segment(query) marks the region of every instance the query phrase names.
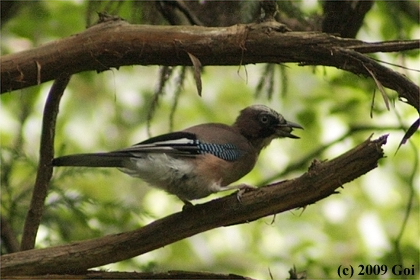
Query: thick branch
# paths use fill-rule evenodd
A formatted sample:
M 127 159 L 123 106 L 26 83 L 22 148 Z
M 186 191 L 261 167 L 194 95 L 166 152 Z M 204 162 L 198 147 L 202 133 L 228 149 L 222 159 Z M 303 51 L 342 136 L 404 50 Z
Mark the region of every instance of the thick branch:
M 134 257 L 196 234 L 218 227 L 249 222 L 260 218 L 311 204 L 334 193 L 336 189 L 373 169 L 377 167 L 378 161 L 384 156 L 381 146 L 386 143 L 386 135 L 376 140 L 368 140 L 333 160 L 324 162 L 314 162 L 307 173 L 298 178 L 270 185 L 244 194 L 240 203 L 235 194 L 211 201 L 207 203 L 190 207 L 181 212 L 173 214 L 134 231 L 117 234 L 56 247 L 14 253 L 2 256 L 1 261 L 1 272 L 2 276 L 15 275 L 27 275 L 75 273 L 84 272 L 86 269 Z
M 218 280 L 216 279 L 225 280 L 254 280 L 248 277 L 232 274 L 219 274 L 202 272 L 180 271 L 171 271 L 164 273 L 157 273 L 151 272 L 147 273 L 129 272 L 119 272 L 97 271 L 89 271 L 84 274 L 52 274 L 29 276 L 30 275 L 20 276 L 9 276 L 8 279 L 34 280 L 45 279 L 51 280 L 55 279 L 60 280 L 64 280 L 101 279 L 148 279 L 155 279 L 159 280 L 168 279 L 177 279 L 181 280 L 184 279 L 188 280 L 195 279 L 200 280 L 198 279 Z
M 371 77 L 359 60 L 349 59 L 346 53 L 348 49 L 365 53 L 376 51 L 401 51 L 419 48 L 419 40 L 386 42 L 381 49 L 381 43 L 374 43 L 372 50 L 368 47 L 372 44 L 353 39 L 345 39 L 322 33 L 312 32 L 283 32 L 285 26 L 272 22 L 216 28 L 193 26 L 162 26 L 132 25 L 119 19 L 98 24 L 76 35 L 47 44 L 34 49 L 1 57 L 1 92 L 6 92 L 31 86 L 54 79 L 63 71 L 72 74 L 91 70 L 102 71 L 125 65 L 192 65 L 188 53 L 198 58 L 202 65 L 237 65 L 255 63 L 281 63 L 292 62 L 310 65 L 319 65 L 332 66 Z M 377 78 L 385 86 L 395 90 L 413 106 L 418 109 L 419 105 L 419 87 L 407 80 L 401 85 L 401 74 L 388 69 L 387 76 Z M 364 55 L 374 69 L 381 65 Z M 415 95 L 415 99 L 409 98 Z

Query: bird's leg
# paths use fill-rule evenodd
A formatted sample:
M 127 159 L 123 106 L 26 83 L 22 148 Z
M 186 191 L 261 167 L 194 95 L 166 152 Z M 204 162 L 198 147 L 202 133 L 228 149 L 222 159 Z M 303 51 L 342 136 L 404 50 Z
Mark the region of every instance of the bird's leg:
M 238 203 L 239 202 L 241 202 L 242 195 L 248 191 L 251 191 L 257 189 L 257 187 L 248 184 L 242 183 L 244 184 L 235 185 L 223 186 L 219 187 L 219 190 L 217 191 L 224 191 L 234 189 L 238 189 L 237 196 Z
M 192 207 L 193 207 L 193 205 L 190 201 L 186 200 L 180 198 L 184 204 L 182 208 L 182 211 L 184 211 Z

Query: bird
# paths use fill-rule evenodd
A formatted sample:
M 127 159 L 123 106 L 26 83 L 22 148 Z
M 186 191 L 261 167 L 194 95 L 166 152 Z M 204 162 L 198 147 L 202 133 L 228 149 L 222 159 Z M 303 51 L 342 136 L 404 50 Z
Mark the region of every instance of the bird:
M 108 152 L 77 154 L 53 158 L 52 166 L 105 167 L 114 167 L 131 176 L 139 178 L 151 185 L 176 196 L 187 205 L 193 200 L 200 199 L 217 192 L 235 189 L 255 188 L 246 184 L 230 185 L 250 172 L 254 167 L 261 151 L 277 138 L 289 138 L 296 139 L 301 138 L 291 133 L 295 129 L 304 129 L 301 125 L 286 120 L 283 116 L 265 105 L 256 104 L 242 109 L 232 125 L 217 123 L 209 123 L 197 125 L 182 130 L 153 137 L 127 148 Z

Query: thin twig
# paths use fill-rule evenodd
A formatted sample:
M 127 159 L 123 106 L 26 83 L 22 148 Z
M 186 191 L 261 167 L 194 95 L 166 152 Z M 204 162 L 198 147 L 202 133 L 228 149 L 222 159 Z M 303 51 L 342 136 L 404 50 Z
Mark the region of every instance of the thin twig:
M 45 200 L 46 199 L 49 182 L 52 176 L 53 169 L 51 163 L 54 156 L 54 147 L 55 127 L 60 101 L 65 89 L 69 82 L 71 75 L 63 74 L 57 78 L 51 88 L 48 96 L 46 102 L 43 115 L 42 131 L 40 145 L 40 155 L 38 169 L 30 206 L 28 212 L 25 222 L 21 246 L 21 250 L 26 250 L 33 249 L 35 245 L 35 240 L 43 213 Z
M 394 242 L 394 249 L 396 258 L 400 264 L 404 265 L 403 260 L 404 260 L 402 251 L 401 246 L 402 237 L 406 230 L 410 215 L 412 214 L 413 208 L 415 205 L 416 197 L 415 193 L 416 179 L 417 171 L 419 170 L 420 160 L 418 156 L 419 150 L 417 146 L 411 141 L 410 146 L 412 147 L 414 156 L 412 164 L 412 171 L 409 176 L 408 181 L 409 190 L 407 191 L 408 195 L 407 200 L 406 207 L 400 228 L 395 238 Z M 398 119 L 400 124 L 405 123 L 401 116 L 397 113 L 396 115 Z M 396 154 L 402 143 L 400 143 L 394 156 L 396 156 Z M 418 199 L 417 202 L 418 205 Z
M 204 25 L 194 13 L 194 12 L 190 10 L 186 4 L 182 1 L 176 0 L 177 1 L 169 2 L 178 8 L 188 19 L 191 25 L 201 26 L 205 26 Z
M 172 105 L 169 117 L 169 123 L 170 131 L 174 131 L 174 125 L 175 113 L 177 108 L 181 93 L 182 93 L 186 75 L 186 70 L 187 70 L 186 66 L 182 66 L 181 68 L 181 72 L 179 74 L 176 79 L 176 87 Z

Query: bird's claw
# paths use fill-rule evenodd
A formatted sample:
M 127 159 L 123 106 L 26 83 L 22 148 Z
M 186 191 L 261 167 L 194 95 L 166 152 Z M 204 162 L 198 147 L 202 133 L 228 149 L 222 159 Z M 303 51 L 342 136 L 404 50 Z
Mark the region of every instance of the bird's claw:
M 245 184 L 244 184 L 240 186 L 238 191 L 236 195 L 237 199 L 239 203 L 242 203 L 242 198 L 243 194 L 244 194 L 249 191 L 252 191 L 257 189 L 257 187 L 251 185 Z

